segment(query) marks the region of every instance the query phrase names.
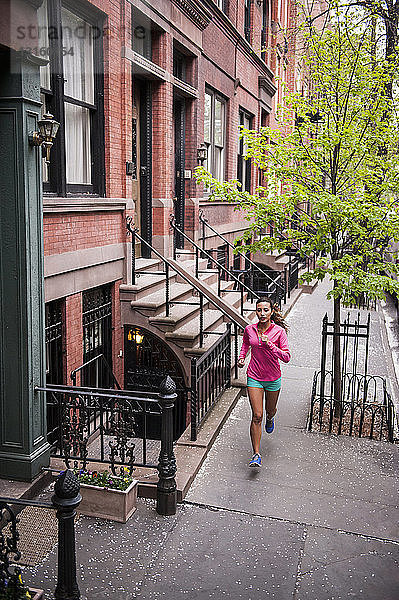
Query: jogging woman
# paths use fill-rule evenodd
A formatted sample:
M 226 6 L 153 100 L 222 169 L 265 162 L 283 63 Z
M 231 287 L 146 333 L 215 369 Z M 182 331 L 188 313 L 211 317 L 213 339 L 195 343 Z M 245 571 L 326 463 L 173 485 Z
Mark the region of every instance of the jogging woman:
M 256 302 L 256 313 L 259 323 L 249 325 L 245 328 L 242 345 L 238 362 L 238 366 L 242 368 L 249 348 L 251 348 L 251 357 L 247 371 L 247 388 L 252 411 L 252 418 L 250 428 L 250 435 L 254 454 L 249 464 L 250 467 L 261 467 L 260 446 L 262 427 L 264 394 L 266 398 L 266 417 L 265 428 L 267 433 L 272 433 L 274 429 L 274 417 L 276 413 L 276 408 L 281 386 L 281 373 L 279 359 L 288 364 L 290 356 L 286 331 L 287 326 L 277 306 L 270 298 L 262 297 Z

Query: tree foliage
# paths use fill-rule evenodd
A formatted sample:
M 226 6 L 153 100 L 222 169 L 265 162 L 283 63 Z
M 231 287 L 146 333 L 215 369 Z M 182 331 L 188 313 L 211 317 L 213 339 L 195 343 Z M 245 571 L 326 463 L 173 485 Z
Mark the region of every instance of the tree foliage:
M 264 175 L 265 184 L 258 187 L 254 194 L 242 191 L 237 181 L 219 182 L 201 167 L 196 170 L 197 179 L 207 186 L 212 197 L 238 204 L 237 209 L 245 212 L 249 225 L 245 237 L 247 248 L 263 252 L 295 246 L 300 242 L 302 254 L 318 253 L 315 270 L 302 276 L 306 280 L 321 280 L 328 275 L 334 285 L 330 295 L 350 304 L 362 293 L 372 298 L 383 297 L 385 291 L 399 292 L 398 265 L 387 257 L 392 240 L 399 241 L 399 138 L 395 100 L 390 93 L 398 71 L 398 60 L 376 51 L 375 33 L 360 11 L 343 10 L 337 5 L 330 4 L 328 27 L 316 28 L 314 19 L 305 14 L 299 32 L 303 51 L 303 69 L 309 76 L 311 84 L 306 94 L 287 90 L 282 106 L 277 109 L 277 128 L 265 127 L 259 131 L 241 130 L 247 146 L 247 157 L 253 159 Z M 285 239 L 258 236 L 270 223 L 286 235 Z

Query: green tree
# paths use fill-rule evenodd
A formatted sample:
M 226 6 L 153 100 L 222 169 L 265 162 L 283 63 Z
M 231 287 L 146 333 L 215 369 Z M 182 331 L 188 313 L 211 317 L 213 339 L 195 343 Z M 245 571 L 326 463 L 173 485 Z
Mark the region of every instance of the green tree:
M 287 92 L 282 105 L 277 110 L 277 128 L 264 127 L 259 132 L 245 130 L 241 132 L 248 148 L 247 154 L 264 173 L 267 184 L 258 188 L 254 194 L 242 191 L 237 181 L 218 182 L 200 166 L 196 172 L 197 179 L 207 186 L 212 197 L 238 204 L 236 209 L 244 211 L 248 220 L 248 229 L 245 234 L 246 249 L 263 252 L 295 246 L 300 240 L 302 253 L 319 255 L 314 271 L 302 275 L 304 281 L 322 280 L 327 276 L 332 282 L 332 289 L 327 296 L 334 298 L 334 328 L 339 332 L 341 304 L 351 304 L 362 294 L 370 298 L 383 298 L 386 291 L 399 293 L 398 267 L 387 255 L 392 240 L 399 240 L 399 210 L 397 193 L 399 189 L 398 130 L 394 99 L 387 92 L 387 87 L 394 83 L 398 62 L 375 51 L 375 35 L 358 11 L 342 11 L 331 7 L 328 27 L 317 28 L 307 14 L 297 33 L 303 47 L 303 63 L 312 83 L 306 96 L 296 92 Z M 340 339 L 335 336 L 334 353 L 334 396 L 338 404 L 341 397 L 340 380 Z M 258 235 L 271 223 L 279 231 L 285 233 L 285 239 Z

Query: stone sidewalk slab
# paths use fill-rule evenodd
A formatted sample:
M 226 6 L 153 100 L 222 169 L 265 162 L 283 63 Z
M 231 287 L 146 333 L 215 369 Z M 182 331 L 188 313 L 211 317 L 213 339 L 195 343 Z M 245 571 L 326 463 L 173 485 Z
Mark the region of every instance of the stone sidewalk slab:
M 205 600 L 235 599 L 254 600 L 291 598 L 295 588 L 298 560 L 302 544 L 303 527 L 296 524 L 289 524 L 227 511 L 214 511 L 196 507 L 186 506 L 182 510 L 179 520 L 179 527 L 174 530 L 169 539 L 169 544 L 163 548 L 153 572 L 142 584 L 140 597 L 148 599 L 159 599 L 166 598 L 176 600 L 190 599 Z
M 358 600 L 362 599 L 373 600 L 397 600 L 399 596 L 399 545 L 333 531 L 318 529 L 311 527 L 306 533 L 303 556 L 299 566 L 296 596 L 294 600 L 336 600 L 347 599 Z
M 247 467 L 251 453 L 249 437 L 250 410 L 247 399 L 241 398 L 199 473 L 186 498 L 189 501 L 217 507 L 232 508 L 253 514 L 268 516 L 399 541 L 399 529 L 397 525 L 399 477 L 397 470 L 399 448 L 385 442 L 378 442 L 362 439 L 321 435 L 283 426 L 276 419 L 276 431 L 270 436 L 264 433 L 261 448 L 263 467 L 259 471 Z

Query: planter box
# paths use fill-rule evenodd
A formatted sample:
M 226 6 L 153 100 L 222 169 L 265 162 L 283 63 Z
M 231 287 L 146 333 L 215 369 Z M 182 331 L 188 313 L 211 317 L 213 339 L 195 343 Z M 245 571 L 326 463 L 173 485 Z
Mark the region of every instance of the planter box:
M 78 508 L 79 512 L 84 515 L 102 518 L 125 523 L 136 509 L 138 480 L 133 480 L 130 486 L 124 491 L 112 489 L 81 483 L 80 492 L 82 496 L 82 500 Z

